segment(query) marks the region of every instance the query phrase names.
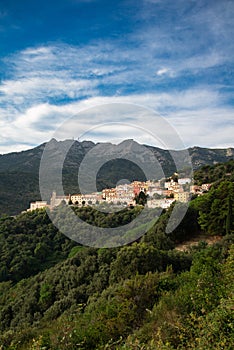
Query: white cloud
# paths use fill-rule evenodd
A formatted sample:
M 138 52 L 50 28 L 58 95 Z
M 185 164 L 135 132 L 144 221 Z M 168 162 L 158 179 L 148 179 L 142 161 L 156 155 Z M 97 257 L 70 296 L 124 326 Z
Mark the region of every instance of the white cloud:
M 0 87 L 0 92 L 8 98 L 8 99 L 15 96 L 21 96 L 26 98 L 30 97 L 31 98 L 43 98 L 51 96 L 62 96 L 67 95 L 69 98 L 71 94 L 74 97 L 81 97 L 79 96 L 87 93 L 87 92 L 91 93 L 93 88 L 95 84 L 95 81 L 92 82 L 88 80 L 82 79 L 77 80 L 75 79 L 69 80 L 69 77 L 66 81 L 65 77 L 34 77 L 30 78 L 26 78 L 18 80 L 12 80 L 4 81 Z M 21 100 L 18 101 L 21 102 Z
M 32 144 L 37 144 L 52 138 L 53 131 L 67 118 L 83 109 L 104 103 L 128 103 L 139 104 L 154 109 L 166 117 L 178 130 L 186 144 L 214 145 L 230 143 L 234 124 L 230 124 L 233 109 L 225 105 L 227 95 L 220 91 L 218 86 L 211 87 L 205 82 L 213 79 L 213 69 L 232 62 L 234 49 L 231 41 L 227 46 L 227 36 L 230 40 L 233 25 L 231 21 L 234 6 L 229 4 L 229 12 L 223 6 L 215 4 L 201 10 L 199 6 L 182 16 L 180 11 L 184 11 L 191 5 L 182 0 L 178 2 L 169 1 L 170 9 L 181 15 L 181 20 L 172 30 L 170 20 L 158 23 L 150 20 L 150 26 L 147 25 L 146 16 L 155 16 L 151 3 L 156 3 L 156 6 L 164 6 L 164 1 L 145 0 L 143 12 L 142 6 L 136 7 L 138 19 L 143 19 L 144 24 L 125 39 L 118 39 L 111 41 L 99 41 L 78 47 L 64 44 L 44 45 L 28 48 L 5 58 L 6 79 L 0 82 L 0 120 L 1 132 L 4 136 L 1 140 L 2 145 L 11 142 L 15 144 L 23 145 L 25 140 Z M 82 131 L 103 120 L 85 115 L 79 122 Z M 139 117 L 131 115 L 133 121 L 139 122 Z M 12 150 L 11 146 L 1 146 L 6 150 Z M 222 81 L 222 71 L 219 71 L 219 82 Z M 207 128 L 207 117 L 211 126 Z M 220 10 L 216 19 L 217 6 Z M 68 135 L 69 130 L 65 130 L 64 136 Z M 138 135 L 141 140 L 148 139 Z M 182 85 L 180 78 L 185 78 Z M 209 135 L 207 129 L 212 131 Z M 191 77 L 191 83 L 187 76 Z M 200 80 L 196 80 L 198 75 Z
M 217 148 L 234 147 L 233 140 L 234 125 L 233 120 L 233 114 L 234 114 L 232 109 L 224 108 L 212 109 L 214 108 L 207 108 L 196 111 L 191 111 L 188 113 L 185 112 L 175 113 L 170 120 L 173 126 L 175 126 L 183 139 L 186 146 L 199 145 L 206 147 Z
M 0 154 L 3 154 L 15 152 L 19 152 L 33 148 L 35 145 L 34 143 L 30 145 L 28 145 L 17 143 L 19 144 L 5 145 L 0 145 Z
M 151 90 L 157 83 L 156 75 L 162 79 L 174 78 L 189 72 L 193 74 L 211 67 L 222 64 L 227 58 L 224 54 L 214 50 L 208 53 L 203 53 L 184 58 L 168 59 L 160 57 L 160 51 L 163 46 L 161 42 L 161 33 L 157 35 L 156 40 L 152 40 L 152 36 L 148 37 L 148 32 L 139 40 L 144 42 L 145 47 L 140 46 L 128 48 L 124 46 L 119 42 L 99 42 L 82 47 L 63 45 L 42 46 L 35 48 L 29 48 L 10 57 L 6 58 L 7 69 L 11 71 L 11 78 L 4 81 L 0 84 L 1 102 L 21 105 L 22 101 L 19 97 L 24 98 L 24 104 L 30 104 L 33 100 L 45 102 L 50 98 L 57 97 L 80 98 L 84 96 L 91 96 L 102 94 L 102 87 L 110 88 L 117 92 L 120 88 L 122 92 L 126 93 L 128 84 L 131 84 L 140 89 L 145 85 Z M 169 50 L 174 50 L 171 44 Z
M 159 69 L 156 73 L 156 75 L 160 76 L 165 75 L 165 74 L 170 75 L 171 71 L 170 69 L 166 68 L 163 68 Z
M 13 146 L 3 145 L 7 141 L 8 145 L 10 140 L 16 145 L 22 145 L 26 140 L 28 144 L 36 145 L 46 141 L 55 136 L 62 139 L 82 136 L 86 139 L 92 137 L 95 142 L 107 141 L 118 139 L 133 138 L 142 143 L 150 143 L 160 147 L 169 148 L 186 146 L 199 145 L 213 147 L 218 146 L 222 147 L 233 146 L 233 136 L 234 131 L 233 116 L 233 108 L 213 107 L 220 98 L 216 92 L 207 90 L 192 89 L 181 93 L 153 94 L 137 94 L 129 96 L 103 97 L 94 97 L 82 101 L 69 103 L 64 105 L 40 104 L 26 109 L 24 113 L 18 114 L 17 118 L 9 124 L 1 121 L 0 126 L 5 139 L 1 140 L 2 146 L 1 150 L 11 151 Z M 182 144 L 170 138 L 174 135 L 166 126 L 160 127 L 160 113 L 171 126 L 181 136 Z M 167 140 L 163 143 L 155 140 L 154 136 Z M 56 133 L 57 129 L 70 118 L 70 120 Z M 121 123 L 116 127 L 110 125 L 114 122 Z M 96 125 L 99 129 L 90 130 Z M 125 126 L 129 124 L 134 127 Z

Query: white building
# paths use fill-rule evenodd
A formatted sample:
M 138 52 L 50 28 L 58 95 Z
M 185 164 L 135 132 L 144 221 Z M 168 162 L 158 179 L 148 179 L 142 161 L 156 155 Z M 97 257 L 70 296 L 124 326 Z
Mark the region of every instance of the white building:
M 182 186 L 178 183 L 172 180 L 171 181 L 165 182 L 164 186 L 166 190 L 167 189 L 172 191 L 179 190 L 181 187 Z
M 50 205 L 52 209 L 53 208 L 60 205 L 63 201 L 64 202 L 67 204 L 69 203 L 70 197 L 71 196 L 57 196 L 55 190 L 52 194 L 50 201 Z
M 84 204 L 83 203 L 86 205 L 95 205 L 97 202 L 98 201 L 102 200 L 102 194 L 100 193 L 92 193 L 90 194 L 75 194 L 70 197 L 73 204 L 76 204 L 80 206 Z
M 154 194 L 163 195 L 164 191 L 161 189 L 157 187 L 153 188 L 154 187 L 149 187 L 148 193 L 146 193 L 150 196 L 148 197 L 153 197 Z
M 28 211 L 32 211 L 38 209 L 42 209 L 48 207 L 48 205 L 46 201 L 38 201 L 34 202 L 31 202 L 30 204 L 30 208 L 26 210 Z
M 174 198 L 170 198 L 166 199 L 166 198 L 164 199 L 157 199 L 147 200 L 147 204 L 148 208 L 161 208 L 166 209 L 170 207 L 171 205 L 175 200 Z
M 179 178 L 178 180 L 178 184 L 183 185 L 192 183 L 191 182 L 191 178 Z

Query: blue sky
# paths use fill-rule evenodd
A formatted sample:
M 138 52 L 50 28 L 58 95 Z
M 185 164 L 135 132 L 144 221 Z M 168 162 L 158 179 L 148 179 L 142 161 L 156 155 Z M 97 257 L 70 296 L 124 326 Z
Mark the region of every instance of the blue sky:
M 197 145 L 204 147 L 233 147 L 234 122 L 234 88 L 233 84 L 234 48 L 234 1 L 224 0 L 138 0 L 107 1 L 103 0 L 60 0 L 56 1 L 14 0 L 0 0 L 0 153 L 4 153 L 31 148 L 52 138 L 57 128 L 71 116 L 77 114 L 77 130 L 84 131 L 106 121 L 120 122 L 125 120 L 112 111 L 116 103 L 136 104 L 152 110 L 166 119 L 179 135 L 185 147 Z M 110 108 L 106 108 L 106 119 L 100 118 L 98 113 L 88 118 L 79 117 L 79 111 L 106 103 Z M 90 137 L 95 141 L 107 141 L 114 138 L 110 127 L 105 133 L 101 132 L 90 133 Z M 142 121 L 142 116 L 131 114 L 131 124 L 138 126 Z M 152 116 L 145 129 L 157 128 L 157 118 Z M 138 133 L 136 138 L 139 142 L 148 143 L 149 138 Z M 64 138 L 78 137 L 77 131 L 66 131 Z M 125 129 L 122 135 L 125 138 L 134 136 Z

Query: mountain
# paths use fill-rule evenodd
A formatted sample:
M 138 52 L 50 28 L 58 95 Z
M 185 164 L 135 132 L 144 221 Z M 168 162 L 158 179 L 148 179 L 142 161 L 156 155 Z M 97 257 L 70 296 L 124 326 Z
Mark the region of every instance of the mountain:
M 133 140 L 126 140 L 117 145 L 109 143 L 100 143 L 96 144 L 90 141 L 82 141 L 82 142 L 71 140 L 59 141 L 52 139 L 48 143 L 44 143 L 30 150 L 15 153 L 0 155 L 0 214 L 5 213 L 11 215 L 17 214 L 21 211 L 27 209 L 30 201 L 40 200 L 39 181 L 39 170 L 43 152 L 46 151 L 48 166 L 51 170 L 51 177 L 53 180 L 50 189 L 51 193 L 54 190 L 60 191 L 54 184 L 58 173 L 59 163 L 64 160 L 62 174 L 64 191 L 66 194 L 78 192 L 79 190 L 77 179 L 79 165 L 86 155 L 91 155 L 91 166 L 97 168 L 101 165 L 99 170 L 97 170 L 97 190 L 101 190 L 105 187 L 113 187 L 122 179 L 126 179 L 130 181 L 146 179 L 145 173 L 148 171 L 148 175 L 152 170 L 152 154 L 154 155 L 159 164 L 155 166 L 154 179 L 161 175 L 170 176 L 174 171 L 183 169 L 185 164 L 189 164 L 189 154 L 191 158 L 193 168 L 196 169 L 204 165 L 210 165 L 234 159 L 234 148 L 222 149 L 211 149 L 195 147 L 180 151 L 170 151 L 147 145 L 142 146 Z M 84 175 L 86 180 L 86 186 L 88 189 L 92 179 L 91 172 L 87 171 Z M 175 167 L 175 159 L 177 163 L 177 167 Z

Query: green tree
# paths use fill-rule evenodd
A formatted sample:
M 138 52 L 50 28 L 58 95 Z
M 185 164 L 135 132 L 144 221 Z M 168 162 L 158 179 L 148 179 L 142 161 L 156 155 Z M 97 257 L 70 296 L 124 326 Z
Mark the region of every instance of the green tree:
M 141 191 L 139 193 L 135 198 L 136 204 L 142 205 L 144 206 L 147 202 L 147 194 L 146 196 L 145 192 Z
M 230 194 L 228 197 L 228 208 L 226 220 L 226 234 L 230 234 L 232 231 L 233 216 L 232 215 L 232 200 Z

